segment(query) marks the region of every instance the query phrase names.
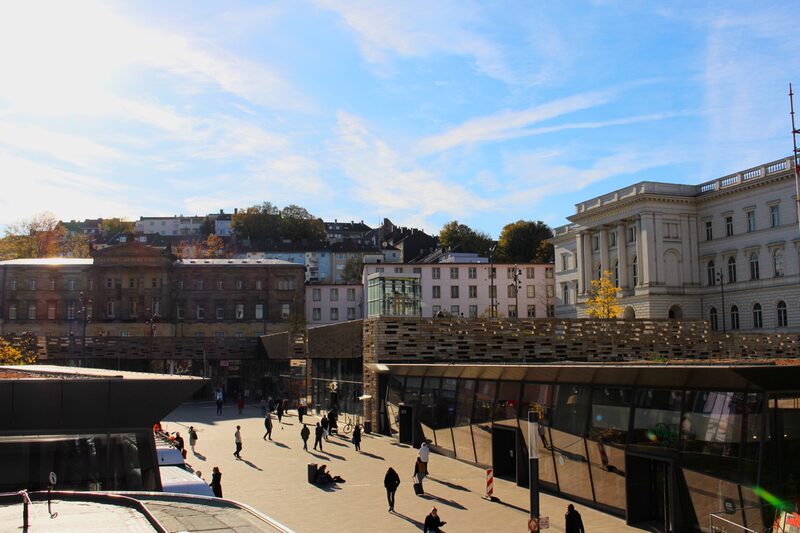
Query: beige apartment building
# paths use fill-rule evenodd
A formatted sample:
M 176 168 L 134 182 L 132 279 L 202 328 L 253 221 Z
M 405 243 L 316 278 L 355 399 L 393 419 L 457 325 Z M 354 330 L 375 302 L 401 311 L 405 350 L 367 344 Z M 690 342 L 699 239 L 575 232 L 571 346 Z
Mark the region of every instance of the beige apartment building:
M 609 270 L 620 292 L 625 318 L 705 318 L 714 330 L 800 331 L 800 233 L 798 229 L 797 194 L 791 157 L 765 164 L 697 185 L 687 185 L 644 181 L 577 204 L 569 224 L 555 229 L 556 285 L 556 316 L 584 317 L 590 282 Z

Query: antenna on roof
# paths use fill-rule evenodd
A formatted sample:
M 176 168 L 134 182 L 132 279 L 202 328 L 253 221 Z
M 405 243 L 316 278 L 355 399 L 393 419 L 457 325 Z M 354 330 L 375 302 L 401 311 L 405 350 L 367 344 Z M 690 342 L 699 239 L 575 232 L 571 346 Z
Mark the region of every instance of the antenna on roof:
M 792 83 L 789 84 L 790 112 L 792 126 L 793 148 L 793 162 L 796 190 L 796 197 L 798 217 L 798 224 L 800 229 L 800 179 L 798 175 L 800 172 L 800 152 L 797 146 L 797 135 L 800 134 L 800 129 L 796 128 L 794 116 Z

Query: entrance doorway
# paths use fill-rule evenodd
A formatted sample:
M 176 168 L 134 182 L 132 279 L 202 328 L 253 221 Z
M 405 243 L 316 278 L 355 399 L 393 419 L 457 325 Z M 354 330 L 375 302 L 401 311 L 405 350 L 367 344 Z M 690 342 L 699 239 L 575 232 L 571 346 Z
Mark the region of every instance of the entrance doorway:
M 626 460 L 628 469 L 627 479 L 628 511 L 628 523 L 634 525 L 662 533 L 671 533 L 675 531 L 673 502 L 674 486 L 673 465 L 671 461 L 667 459 L 628 455 Z
M 492 433 L 492 449 L 494 476 L 498 478 L 516 482 L 517 480 L 517 455 L 518 457 L 517 437 L 518 429 L 499 426 L 493 426 Z

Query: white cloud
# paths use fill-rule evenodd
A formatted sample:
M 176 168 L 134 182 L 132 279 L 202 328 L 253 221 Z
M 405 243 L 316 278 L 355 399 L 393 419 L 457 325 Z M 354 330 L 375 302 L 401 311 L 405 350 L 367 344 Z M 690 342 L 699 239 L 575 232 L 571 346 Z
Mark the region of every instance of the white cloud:
M 349 27 L 358 35 L 360 48 L 365 59 L 374 64 L 384 64 L 391 54 L 406 58 L 424 58 L 439 54 L 446 54 L 470 57 L 479 71 L 488 76 L 512 84 L 523 82 L 526 76 L 510 66 L 506 54 L 500 46 L 483 36 L 473 28 L 486 19 L 476 6 L 468 2 L 433 2 L 423 1 L 378 3 L 367 0 L 348 2 L 337 0 L 316 0 L 317 4 L 338 13 Z
M 81 219 L 89 217 L 107 216 L 133 217 L 138 215 L 138 208 L 143 207 L 132 202 L 126 193 L 125 187 L 112 184 L 106 180 L 86 174 L 66 171 L 54 167 L 32 162 L 0 151 L 0 182 L 3 188 L 3 193 L 0 197 L 0 225 L 5 225 L 32 215 L 31 205 L 35 205 L 35 212 L 49 211 L 63 219 Z
M 491 204 L 459 184 L 448 181 L 430 171 L 417 167 L 390 147 L 387 143 L 370 132 L 363 120 L 349 113 L 338 112 L 338 140 L 331 145 L 331 150 L 344 173 L 352 181 L 352 187 L 347 193 L 359 199 L 368 214 L 363 215 L 374 218 L 380 216 L 394 217 L 423 227 L 430 226 L 430 217 L 443 214 L 455 217 L 461 217 L 476 210 L 488 209 Z
M 490 115 L 471 119 L 440 134 L 422 139 L 419 144 L 422 151 L 426 153 L 445 151 L 459 146 L 473 144 L 481 142 L 501 140 L 531 134 L 522 129 L 528 126 L 567 114 L 599 106 L 609 102 L 615 93 L 614 91 L 601 91 L 580 94 L 552 101 L 529 109 L 518 111 L 504 111 Z
M 80 136 L 60 133 L 36 126 L 0 121 L 0 147 L 4 146 L 13 148 L 17 151 L 28 152 L 49 156 L 85 168 L 93 167 L 107 160 L 119 160 L 124 156 L 121 152 L 113 148 L 96 143 Z

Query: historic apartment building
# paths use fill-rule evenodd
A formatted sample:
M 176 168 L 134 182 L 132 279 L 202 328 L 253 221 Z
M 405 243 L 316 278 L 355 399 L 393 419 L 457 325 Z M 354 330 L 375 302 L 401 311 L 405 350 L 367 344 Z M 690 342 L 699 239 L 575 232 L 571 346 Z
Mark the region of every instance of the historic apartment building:
M 96 251 L 91 259 L 50 258 L 46 259 L 20 259 L 0 262 L 0 335 L 31 331 L 38 335 L 59 336 L 82 336 L 86 321 L 86 336 L 98 336 L 253 337 L 285 328 L 286 319 L 294 315 L 305 316 L 304 266 L 268 259 L 177 259 L 160 248 L 131 242 Z
M 379 283 L 385 288 L 400 283 L 407 287 L 418 284 L 420 290 L 414 289 L 403 297 L 402 311 L 393 312 L 386 309 L 399 309 L 397 302 L 386 303 L 394 297 L 385 289 L 380 297 L 373 289 L 367 307 L 376 309 L 367 313 L 367 317 L 385 314 L 400 315 L 412 314 L 423 317 L 434 317 L 440 315 L 471 317 L 491 316 L 491 307 L 495 306 L 494 316 L 540 318 L 553 316 L 555 300 L 553 264 L 489 264 L 484 257 L 480 262 L 459 263 L 450 262 L 410 264 L 400 263 L 364 264 L 365 292 L 369 293 L 369 285 Z M 420 301 L 409 302 L 409 298 Z M 376 300 L 385 300 L 382 304 Z M 490 274 L 493 268 L 494 277 Z
M 556 315 L 562 317 L 585 317 L 585 299 L 593 281 L 609 270 L 620 292 L 625 318 L 703 318 L 708 320 L 713 330 L 800 331 L 800 235 L 796 203 L 796 188 L 791 158 L 772 162 L 698 185 L 643 182 L 579 203 L 569 225 L 556 228 L 554 239 L 556 263 Z
M 306 286 L 306 300 L 305 304 L 306 314 L 306 325 L 310 327 L 360 319 L 364 318 L 364 286 L 360 284 L 310 284 Z

